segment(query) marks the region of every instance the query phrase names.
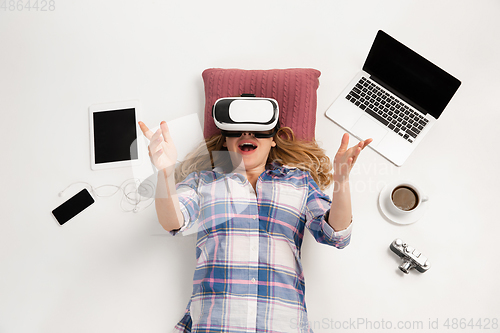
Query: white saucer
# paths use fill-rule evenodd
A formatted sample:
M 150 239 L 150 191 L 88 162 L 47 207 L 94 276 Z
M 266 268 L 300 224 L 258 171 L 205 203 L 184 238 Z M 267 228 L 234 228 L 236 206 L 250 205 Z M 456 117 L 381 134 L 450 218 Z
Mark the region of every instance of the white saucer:
M 402 182 L 391 184 L 386 185 L 381 191 L 379 197 L 379 206 L 384 216 L 391 221 L 398 224 L 406 225 L 411 224 L 422 218 L 427 208 L 428 201 L 422 201 L 419 207 L 413 211 L 406 214 L 399 215 L 392 213 L 388 208 L 391 192 L 390 194 L 390 189 Z

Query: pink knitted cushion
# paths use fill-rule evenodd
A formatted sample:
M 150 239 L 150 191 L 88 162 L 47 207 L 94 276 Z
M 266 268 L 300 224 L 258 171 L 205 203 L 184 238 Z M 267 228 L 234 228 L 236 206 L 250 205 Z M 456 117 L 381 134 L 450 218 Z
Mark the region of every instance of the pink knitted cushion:
M 286 69 L 256 70 L 228 69 L 212 68 L 206 70 L 202 73 L 205 89 L 204 137 L 207 138 L 220 133 L 220 130 L 216 127 L 212 117 L 212 108 L 216 100 L 223 97 L 236 97 L 244 93 L 253 94 L 257 97 L 268 97 L 276 99 L 279 105 L 280 126 L 292 128 L 298 139 L 309 141 L 314 139 L 315 133 L 317 98 L 316 91 L 319 85 L 318 79 L 321 74 L 319 70 L 302 68 Z

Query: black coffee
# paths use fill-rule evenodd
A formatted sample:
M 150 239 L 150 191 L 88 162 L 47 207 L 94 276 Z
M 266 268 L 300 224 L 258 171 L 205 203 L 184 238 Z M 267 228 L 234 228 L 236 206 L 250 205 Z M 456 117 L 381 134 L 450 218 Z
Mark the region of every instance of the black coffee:
M 411 188 L 407 186 L 402 185 L 395 188 L 392 193 L 391 198 L 395 206 L 404 211 L 410 211 L 414 209 L 418 204 L 419 199 L 417 193 Z

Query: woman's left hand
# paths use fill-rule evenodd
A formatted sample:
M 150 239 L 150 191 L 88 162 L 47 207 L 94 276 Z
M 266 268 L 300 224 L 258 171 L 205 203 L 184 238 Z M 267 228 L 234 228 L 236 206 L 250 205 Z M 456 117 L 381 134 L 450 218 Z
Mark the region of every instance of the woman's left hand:
M 348 179 L 350 172 L 360 153 L 365 147 L 373 141 L 371 138 L 360 142 L 355 146 L 348 149 L 349 138 L 349 134 L 345 133 L 342 138 L 341 144 L 334 159 L 334 178 L 336 182 L 342 182 Z

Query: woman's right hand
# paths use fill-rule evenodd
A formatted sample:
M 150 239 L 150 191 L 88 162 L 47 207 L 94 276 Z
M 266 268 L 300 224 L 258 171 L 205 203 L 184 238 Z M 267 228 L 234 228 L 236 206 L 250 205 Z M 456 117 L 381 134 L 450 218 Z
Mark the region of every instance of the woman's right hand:
M 173 174 L 177 158 L 177 151 L 169 131 L 167 123 L 163 120 L 160 124 L 160 128 L 154 133 L 141 121 L 139 121 L 139 125 L 144 135 L 150 140 L 150 144 L 148 145 L 149 155 L 154 166 L 159 170 L 163 170 L 165 175 L 167 177 Z

